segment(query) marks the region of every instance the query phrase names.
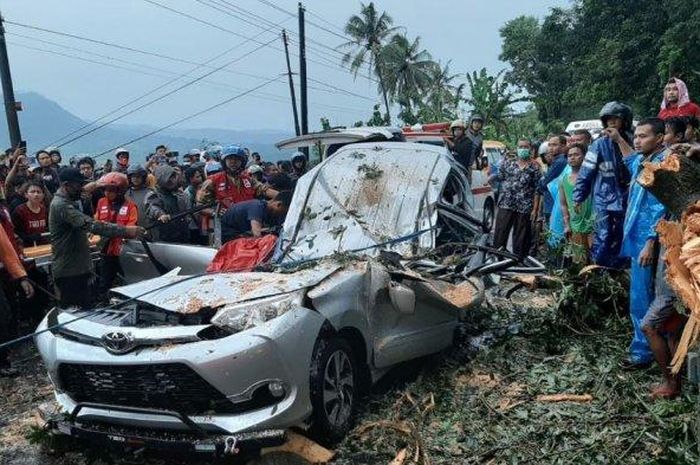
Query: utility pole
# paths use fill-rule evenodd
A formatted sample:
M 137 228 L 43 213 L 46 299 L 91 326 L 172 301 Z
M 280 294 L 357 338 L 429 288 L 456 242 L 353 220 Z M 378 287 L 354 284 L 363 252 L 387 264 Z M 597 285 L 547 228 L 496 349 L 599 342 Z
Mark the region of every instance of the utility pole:
M 11 146 L 16 148 L 20 145 L 21 137 L 17 112 L 19 108 L 19 104 L 15 100 L 7 50 L 5 38 L 4 20 L 0 12 L 0 77 L 1 83 L 7 122 Z
M 300 95 L 301 127 L 301 132 L 303 135 L 308 134 L 308 112 L 307 89 L 307 74 L 306 61 L 305 38 L 305 9 L 301 2 L 298 2 L 298 9 L 299 33 L 299 57 L 300 87 L 301 91 Z M 308 149 L 306 149 L 304 153 L 308 156 Z
M 282 29 L 282 35 L 284 46 L 286 59 L 286 63 L 288 72 L 288 79 L 289 83 L 291 100 L 293 109 L 293 113 L 295 130 L 297 136 L 301 135 L 300 130 L 299 119 L 297 109 L 295 91 L 293 81 L 293 77 L 291 69 L 288 46 L 288 40 L 286 30 Z

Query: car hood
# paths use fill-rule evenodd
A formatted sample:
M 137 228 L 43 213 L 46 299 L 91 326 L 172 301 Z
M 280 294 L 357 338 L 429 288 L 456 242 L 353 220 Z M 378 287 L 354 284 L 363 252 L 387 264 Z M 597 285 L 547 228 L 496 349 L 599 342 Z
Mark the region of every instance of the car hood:
M 113 293 L 158 307 L 165 310 L 181 313 L 195 313 L 206 307 L 215 308 L 228 304 L 233 304 L 292 292 L 315 286 L 343 266 L 333 262 L 317 264 L 314 268 L 288 273 L 275 272 L 271 273 L 256 272 L 238 273 L 213 273 L 204 275 L 182 276 L 172 272 L 160 277 L 134 284 L 112 289 Z

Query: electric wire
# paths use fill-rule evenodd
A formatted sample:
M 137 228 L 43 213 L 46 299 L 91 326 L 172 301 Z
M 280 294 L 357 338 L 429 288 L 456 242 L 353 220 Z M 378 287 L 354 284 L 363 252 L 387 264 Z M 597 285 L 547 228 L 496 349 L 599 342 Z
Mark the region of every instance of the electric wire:
M 286 73 L 274 77 L 250 89 L 235 95 L 220 102 L 195 113 L 187 116 L 135 138 L 104 151 L 94 157 L 97 158 L 112 152 L 117 148 L 128 145 L 143 139 L 188 120 L 192 119 L 207 112 L 220 107 L 254 92 L 286 76 Z
M 194 72 L 201 66 L 206 66 L 210 63 L 220 58 L 234 50 L 246 44 L 250 40 L 246 40 L 216 55 L 200 64 L 195 64 L 195 67 L 184 73 L 166 82 L 155 87 L 133 99 L 132 99 L 92 121 L 61 137 L 49 145 L 56 145 L 60 143 L 65 145 L 63 141 L 77 133 L 97 123 L 131 105 L 178 81 L 179 80 L 188 76 Z M 263 35 L 270 30 L 265 30 L 257 36 Z
M 165 75 L 143 72 L 137 69 L 132 69 L 109 63 L 105 63 L 87 59 L 77 56 L 40 48 L 30 46 L 12 41 L 8 41 L 9 44 L 31 50 L 38 51 L 72 59 L 84 61 L 131 72 L 141 74 L 160 77 Z M 289 105 L 289 100 L 288 96 L 264 92 L 257 92 L 250 95 L 253 97 L 263 100 Z M 322 108 L 338 112 L 346 112 L 351 111 L 361 113 L 366 111 L 366 109 L 361 108 L 320 103 L 310 100 L 314 107 Z M 207 80 L 201 82 L 220 88 L 228 90 L 242 90 L 243 88 L 215 81 Z M 324 92 L 328 92 L 336 95 L 341 92 L 336 91 L 314 86 L 309 86 L 309 88 Z M 314 81 L 333 88 L 336 87 L 321 81 L 315 80 Z M 263 80 L 267 79 L 267 77 L 256 75 L 251 76 Z M 43 146 L 54 146 L 58 143 L 49 143 L 39 145 Z M 172 72 L 161 70 L 169 76 L 172 76 Z M 78 129 L 88 127 L 92 123 L 87 123 Z M 80 130 L 75 130 L 71 134 L 78 132 Z M 286 82 L 279 83 L 286 86 Z M 129 105 L 124 104 L 121 108 Z M 115 111 L 108 113 L 112 115 Z
M 65 146 L 94 132 L 102 128 L 138 111 L 164 99 L 198 82 L 224 68 L 258 51 L 267 44 L 263 43 L 250 51 L 214 69 L 175 88 L 153 99 L 149 100 L 142 104 L 120 115 L 110 119 L 105 122 L 69 139 L 60 145 Z M 271 42 L 278 39 L 276 38 L 269 41 Z

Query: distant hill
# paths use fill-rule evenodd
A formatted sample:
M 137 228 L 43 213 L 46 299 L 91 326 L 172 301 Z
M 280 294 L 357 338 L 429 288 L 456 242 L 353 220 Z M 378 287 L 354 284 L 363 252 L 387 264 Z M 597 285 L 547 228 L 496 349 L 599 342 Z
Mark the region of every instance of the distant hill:
M 201 129 L 172 128 L 129 145 L 133 158 L 140 160 L 153 151 L 156 145 L 165 144 L 172 150 L 176 150 L 183 154 L 193 148 L 200 147 L 203 142 L 238 143 L 262 154 L 264 159 L 273 161 L 290 157 L 289 153 L 280 152 L 273 144 L 278 141 L 291 136 L 291 134 L 273 130 L 263 130 L 240 131 L 228 129 L 209 128 Z M 19 114 L 22 137 L 27 141 L 30 154 L 87 124 L 86 121 L 68 111 L 55 102 L 37 93 L 30 92 L 17 94 L 15 98 L 23 103 L 23 110 Z M 122 125 L 114 124 L 101 129 L 63 147 L 64 161 L 74 154 L 97 154 L 154 130 L 156 128 L 143 125 Z M 9 147 L 9 139 L 3 117 L 0 123 L 0 147 Z

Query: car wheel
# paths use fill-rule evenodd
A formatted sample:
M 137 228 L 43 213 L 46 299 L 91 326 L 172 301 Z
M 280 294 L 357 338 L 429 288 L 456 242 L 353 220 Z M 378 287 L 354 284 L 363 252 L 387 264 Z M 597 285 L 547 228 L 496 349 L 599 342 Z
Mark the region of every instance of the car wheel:
M 492 230 L 495 214 L 495 209 L 493 200 L 489 198 L 485 202 L 482 217 L 483 228 L 484 232 L 488 233 Z
M 357 364 L 350 343 L 339 337 L 319 340 L 315 350 L 311 368 L 311 399 L 313 410 L 313 426 L 314 434 L 319 441 L 329 443 L 337 442 L 345 436 L 351 427 L 357 404 L 359 373 Z

